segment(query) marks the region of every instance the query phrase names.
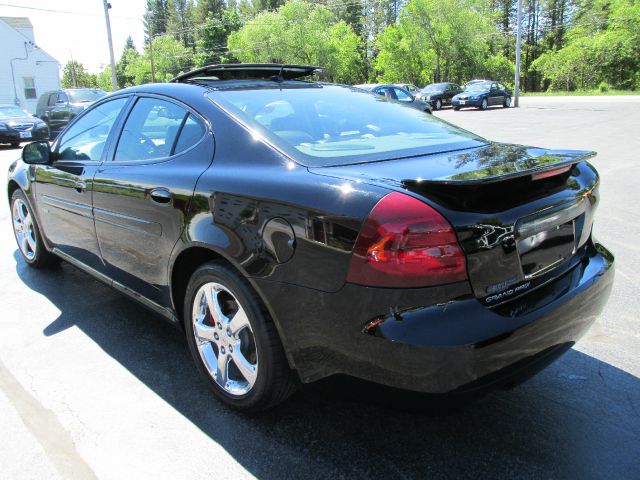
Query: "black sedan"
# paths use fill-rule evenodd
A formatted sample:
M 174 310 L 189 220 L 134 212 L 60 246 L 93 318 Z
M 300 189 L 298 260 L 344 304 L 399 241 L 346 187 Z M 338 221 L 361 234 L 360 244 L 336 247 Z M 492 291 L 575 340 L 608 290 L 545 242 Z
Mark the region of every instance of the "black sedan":
M 431 108 L 428 102 L 426 102 L 414 96 L 404 89 L 396 85 L 388 84 L 361 84 L 354 87 L 364 90 L 369 91 L 390 100 L 394 100 L 410 106 L 419 110 L 431 113 Z
M 452 98 L 463 91 L 458 84 L 446 82 L 444 83 L 438 83 L 425 86 L 416 96 L 418 99 L 429 103 L 434 110 L 440 110 L 445 105 L 451 104 Z
M 512 91 L 500 83 L 495 81 L 483 81 L 481 82 L 476 82 L 467 87 L 463 92 L 454 96 L 451 103 L 455 111 L 468 107 L 474 107 L 482 110 L 486 110 L 491 106 L 501 106 L 505 108 L 510 107 Z
M 49 137 L 49 130 L 46 123 L 14 105 L 0 105 L 0 143 L 10 144 L 15 147 L 19 146 L 21 142 L 36 140 L 47 140 Z
M 97 102 L 67 127 L 53 144 L 35 142 L 24 147 L 22 159 L 10 165 L 7 190 L 18 249 L 25 263 L 39 269 L 63 259 L 151 309 L 183 330 L 198 369 L 217 397 L 236 408 L 255 411 L 273 406 L 293 392 L 296 384 L 344 374 L 404 389 L 430 393 L 473 392 L 526 379 L 570 348 L 597 318 L 610 293 L 614 274 L 614 257 L 590 235 L 599 198 L 599 176 L 589 161 L 593 152 L 543 149 L 491 142 L 417 110 L 347 86 L 302 81 L 315 67 L 237 64 L 205 67 L 165 83 L 123 89 Z

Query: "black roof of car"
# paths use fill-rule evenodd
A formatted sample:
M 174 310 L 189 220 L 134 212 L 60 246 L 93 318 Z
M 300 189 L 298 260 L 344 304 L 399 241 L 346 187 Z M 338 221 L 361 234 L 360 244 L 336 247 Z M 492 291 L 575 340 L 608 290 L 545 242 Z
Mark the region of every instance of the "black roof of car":
M 257 64 L 240 63 L 236 64 L 217 64 L 205 66 L 177 76 L 169 82 L 179 83 L 203 81 L 246 80 L 269 80 L 280 81 L 296 79 L 312 75 L 316 71 L 322 70 L 322 67 L 306 65 L 286 64 L 273 64 L 265 63 Z

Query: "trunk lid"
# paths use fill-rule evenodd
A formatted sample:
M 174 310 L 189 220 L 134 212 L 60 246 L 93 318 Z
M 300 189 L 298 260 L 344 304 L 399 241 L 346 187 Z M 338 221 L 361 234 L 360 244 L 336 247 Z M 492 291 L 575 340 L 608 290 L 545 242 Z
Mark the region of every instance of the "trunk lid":
M 475 295 L 487 305 L 497 305 L 520 295 L 564 272 L 578 261 L 590 235 L 597 199 L 598 175 L 585 160 L 594 156 L 595 152 L 566 150 L 551 150 L 515 145 L 493 143 L 483 147 L 423 157 L 372 163 L 309 169 L 313 173 L 380 185 L 417 195 L 438 210 L 453 226 L 466 256 L 469 279 Z

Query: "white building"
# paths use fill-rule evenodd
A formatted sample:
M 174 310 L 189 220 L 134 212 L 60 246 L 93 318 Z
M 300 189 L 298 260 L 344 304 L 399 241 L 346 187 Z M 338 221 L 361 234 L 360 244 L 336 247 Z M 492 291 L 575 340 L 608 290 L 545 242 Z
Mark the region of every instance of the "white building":
M 31 113 L 35 113 L 38 96 L 48 90 L 60 89 L 59 62 L 36 45 L 32 24 L 27 17 L 0 17 L 0 104 L 16 104 Z

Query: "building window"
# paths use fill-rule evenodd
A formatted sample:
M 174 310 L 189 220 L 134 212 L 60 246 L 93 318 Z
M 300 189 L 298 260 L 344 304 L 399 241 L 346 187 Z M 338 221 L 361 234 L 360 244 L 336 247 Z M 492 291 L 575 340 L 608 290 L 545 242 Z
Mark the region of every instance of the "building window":
M 37 97 L 34 78 L 32 77 L 25 77 L 23 78 L 24 86 L 24 90 L 25 98 L 28 99 L 36 99 Z

